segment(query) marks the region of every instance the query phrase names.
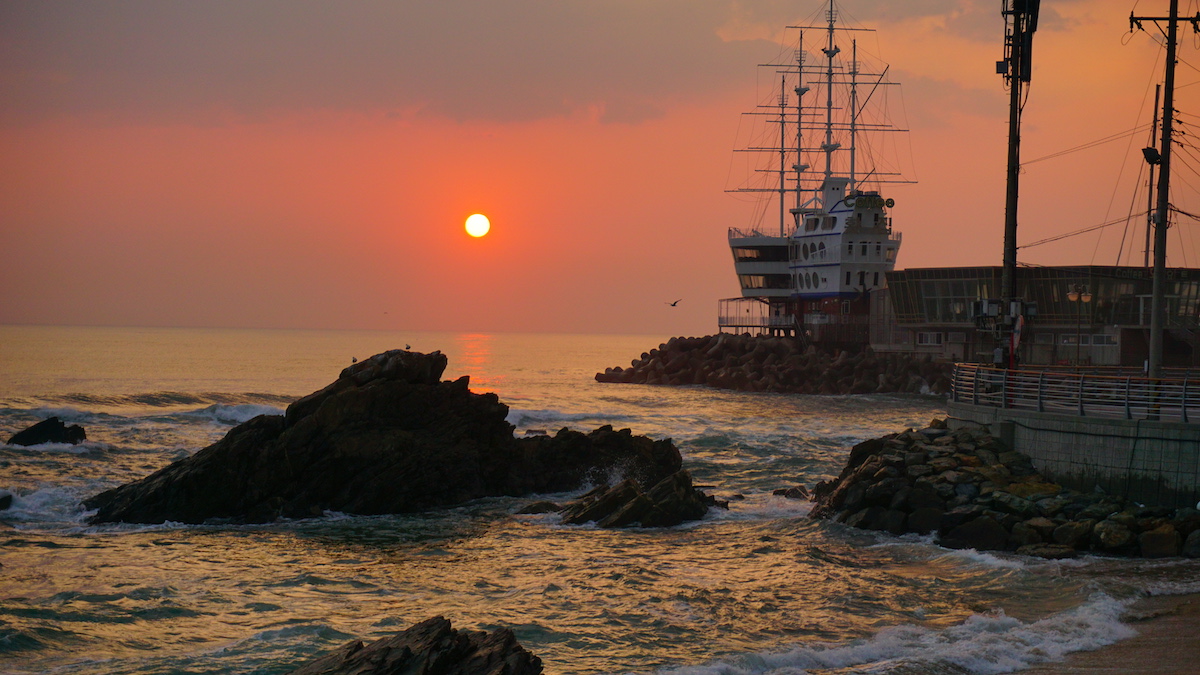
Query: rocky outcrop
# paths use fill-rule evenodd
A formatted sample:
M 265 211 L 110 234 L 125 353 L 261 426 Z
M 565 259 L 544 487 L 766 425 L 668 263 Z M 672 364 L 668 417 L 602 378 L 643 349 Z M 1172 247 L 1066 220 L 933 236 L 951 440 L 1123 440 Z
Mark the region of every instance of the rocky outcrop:
M 568 505 L 562 511 L 562 522 L 569 524 L 582 524 L 594 521 L 599 528 L 616 528 L 638 525 L 645 527 L 670 527 L 689 521 L 701 519 L 711 506 L 718 505 L 716 500 L 693 487 L 690 475 L 686 470 L 681 470 L 645 490 L 634 480 L 627 480 L 611 487 L 600 487 Z M 727 502 L 719 505 L 727 508 Z
M 539 675 L 543 667 L 540 658 L 524 649 L 516 640 L 511 630 L 502 627 L 491 633 L 480 631 L 457 631 L 444 617 L 435 617 L 422 622 L 395 636 L 378 640 L 368 645 L 356 640 L 293 671 L 291 675 Z
M 481 497 L 565 491 L 627 478 L 647 488 L 680 470 L 681 457 L 670 440 L 657 441 L 606 426 L 587 434 L 564 429 L 553 435 L 517 439 L 506 419 L 509 409 L 492 394 L 470 393 L 467 378 L 439 381 L 447 363 L 442 353 L 423 354 L 395 349 L 350 366 L 332 385 L 294 402 L 282 416 L 259 416 L 232 429 L 222 440 L 141 480 L 104 492 L 85 501 L 86 508 L 98 510 L 90 522 L 198 523 L 211 519 L 253 522 L 318 515 L 328 510 L 360 514 L 404 513 L 456 504 Z
M 46 443 L 78 444 L 86 440 L 86 432 L 81 426 L 77 425 L 68 426 L 56 416 L 52 416 L 21 431 L 12 436 L 8 441 L 9 445 L 31 446 Z
M 812 394 L 921 393 L 945 394 L 950 388 L 950 364 L 932 360 L 928 357 L 903 354 L 876 354 L 869 349 L 856 353 L 841 351 L 829 353 L 812 346 L 803 349 L 797 340 L 788 338 L 729 334 L 722 333 L 703 337 L 675 337 L 633 360 L 629 368 L 613 367 L 595 375 L 598 382 L 676 385 L 698 385 L 742 391 Z
M 1027 456 L 1007 448 L 982 425 L 949 431 L 943 421 L 934 420 L 927 429 L 911 430 L 860 443 L 851 450 L 848 463 L 837 479 L 814 486 L 813 518 L 829 518 L 856 527 L 895 533 L 936 533 L 939 543 L 947 547 L 983 550 L 1011 550 L 1024 554 L 1061 558 L 1085 550 L 1108 554 L 1153 557 L 1187 555 L 1200 558 L 1200 546 L 1187 547 L 1187 542 L 1200 543 L 1200 511 L 1190 508 L 1170 509 L 1143 506 L 1099 493 L 1078 493 L 1051 482 L 1038 473 Z

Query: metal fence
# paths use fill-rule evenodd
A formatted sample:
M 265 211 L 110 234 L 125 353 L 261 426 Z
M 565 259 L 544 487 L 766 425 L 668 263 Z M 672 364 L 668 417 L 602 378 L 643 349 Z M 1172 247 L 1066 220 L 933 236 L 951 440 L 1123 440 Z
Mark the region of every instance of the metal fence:
M 1128 375 L 1095 375 L 1052 370 L 1008 370 L 960 362 L 954 367 L 952 397 L 955 402 L 1001 408 L 1082 416 L 1200 423 L 1200 376 L 1190 379 L 1187 373 L 1178 378 L 1153 379 Z

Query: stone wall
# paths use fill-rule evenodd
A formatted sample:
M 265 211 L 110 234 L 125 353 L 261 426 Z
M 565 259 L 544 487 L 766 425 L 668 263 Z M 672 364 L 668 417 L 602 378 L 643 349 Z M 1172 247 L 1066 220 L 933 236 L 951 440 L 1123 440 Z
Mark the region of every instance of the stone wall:
M 996 408 L 951 401 L 948 405 L 951 427 L 966 422 L 991 425 L 1008 445 L 1028 455 L 1040 471 L 1060 483 L 1079 490 L 1099 490 L 1143 503 L 1177 507 L 1196 506 L 1200 498 L 1200 424 L 1087 417 Z

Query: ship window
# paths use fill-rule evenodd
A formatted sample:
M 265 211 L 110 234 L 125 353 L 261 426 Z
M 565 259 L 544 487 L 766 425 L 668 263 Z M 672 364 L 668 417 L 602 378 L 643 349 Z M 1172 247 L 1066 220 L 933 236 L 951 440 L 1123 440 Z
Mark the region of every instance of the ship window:
M 850 301 L 843 301 L 841 304 L 841 312 L 844 316 L 850 314 Z
M 861 244 L 861 255 L 865 257 L 867 254 L 867 242 L 866 244 L 865 242 Z
M 896 249 L 892 247 L 886 248 L 886 262 L 894 262 L 895 260 Z
M 848 287 L 851 285 L 851 273 L 852 272 L 848 271 L 845 274 L 845 286 Z
M 880 244 L 876 244 L 875 249 L 875 256 L 878 258 L 881 254 L 881 246 Z
M 861 288 L 865 286 L 865 271 L 860 271 L 858 274 L 858 284 Z
M 853 256 L 854 243 L 852 242 L 848 242 L 847 247 L 847 254 L 848 258 Z
M 827 230 L 831 230 L 835 227 L 836 221 L 836 216 L 825 216 L 823 224 L 823 229 Z
M 809 258 L 809 246 L 806 242 L 802 247 L 802 251 L 801 251 L 803 260 Z
M 873 287 L 878 287 L 879 285 L 879 274 L 880 273 L 876 272 L 874 274 Z
M 819 218 L 815 217 L 810 217 L 805 219 L 805 231 L 814 231 L 817 227 Z

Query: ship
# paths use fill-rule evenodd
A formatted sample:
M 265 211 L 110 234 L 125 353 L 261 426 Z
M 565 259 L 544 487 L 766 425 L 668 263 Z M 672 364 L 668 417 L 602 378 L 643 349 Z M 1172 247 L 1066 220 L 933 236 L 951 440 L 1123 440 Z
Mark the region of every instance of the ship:
M 767 125 L 772 143 L 751 145 L 738 150 L 762 155 L 766 161 L 752 173 L 768 183 L 737 186 L 731 192 L 756 193 L 772 206 L 763 211 L 778 212 L 778 222 L 728 229 L 728 240 L 742 296 L 719 300 L 718 323 L 721 331 L 761 333 L 799 338 L 805 343 L 854 348 L 867 344 L 872 297 L 886 285 L 886 274 L 895 268 L 902 240 L 889 214 L 896 201 L 882 187 L 904 181 L 892 168 L 872 164 L 881 154 L 869 151 L 873 137 L 902 130 L 886 121 L 886 89 L 897 85 L 887 80 L 887 67 L 866 67 L 860 59 L 857 34 L 869 30 L 840 24 L 836 2 L 830 0 L 824 11 L 824 25 L 788 27 L 798 35 L 788 58 L 763 65 L 777 86 L 773 96 L 748 114 Z

